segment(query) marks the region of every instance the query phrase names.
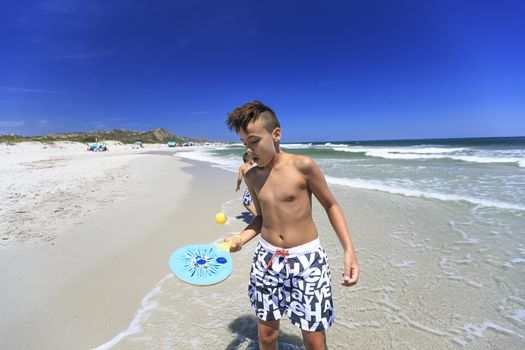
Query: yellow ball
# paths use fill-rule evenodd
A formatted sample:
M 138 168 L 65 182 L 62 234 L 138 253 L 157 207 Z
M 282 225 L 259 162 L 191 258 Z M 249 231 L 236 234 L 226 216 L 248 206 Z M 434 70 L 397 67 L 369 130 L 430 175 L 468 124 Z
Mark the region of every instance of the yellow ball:
M 218 224 L 225 224 L 227 220 L 227 217 L 225 213 L 221 212 L 220 212 L 215 215 L 215 222 Z

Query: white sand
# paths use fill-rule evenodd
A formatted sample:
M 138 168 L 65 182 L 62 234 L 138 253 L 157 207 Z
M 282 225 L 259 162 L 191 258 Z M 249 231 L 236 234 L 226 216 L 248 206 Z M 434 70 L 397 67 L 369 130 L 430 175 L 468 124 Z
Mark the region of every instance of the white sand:
M 125 164 L 149 151 L 167 149 L 165 145 L 147 145 L 142 149 L 132 149 L 132 145 L 124 145 L 118 142 L 108 142 L 109 152 L 88 152 L 85 144 L 70 142 L 42 143 L 28 142 L 12 145 L 0 144 L 0 221 L 0 245 L 5 246 L 16 245 L 30 241 L 52 241 L 59 232 L 66 231 L 82 222 L 82 218 L 95 209 L 99 209 L 124 196 L 127 190 L 126 179 L 130 176 L 122 169 Z M 105 191 L 102 199 L 99 193 Z M 113 183 L 109 187 L 108 182 Z
M 234 192 L 235 175 L 205 164 L 190 164 L 170 156 L 175 150 L 153 145 L 154 155 L 112 144 L 110 153 L 88 153 L 78 144 L 62 144 L 44 149 L 41 143 L 1 150 L 0 157 L 1 195 L 6 198 L 1 206 L 0 249 L 0 349 L 84 349 L 112 343 L 115 349 L 177 348 L 253 349 L 257 341 L 256 324 L 246 293 L 247 277 L 255 240 L 234 256 L 234 271 L 228 280 L 213 287 L 197 288 L 184 284 L 169 274 L 167 263 L 170 253 L 179 246 L 197 242 L 210 242 L 226 234 L 238 232 L 245 224 L 241 218 L 235 218 L 242 210 L 240 195 Z M 523 264 L 513 268 L 485 257 L 484 250 L 456 232 L 464 214 L 456 211 L 470 209 L 445 205 L 441 202 L 362 190 L 342 191 L 336 185 L 332 189 L 341 204 L 351 230 L 362 270 L 360 282 L 354 289 L 339 286 L 342 269 L 340 245 L 322 208 L 315 202 L 314 215 L 322 242 L 328 253 L 332 273 L 336 323 L 328 332 L 328 344 L 331 349 L 454 349 L 460 347 L 471 349 L 520 349 L 525 342 L 523 331 Z M 281 345 L 288 349 L 301 349 L 300 332 L 285 318 L 281 323 Z M 214 223 L 213 216 L 219 209 L 229 214 L 229 222 L 222 227 Z M 508 280 L 519 286 L 513 291 Z
M 110 144 L 110 152 L 99 153 L 85 152 L 83 144 L 59 143 L 55 145 L 32 143 L 3 147 L 0 157 L 1 195 L 4 199 L 1 205 L 0 251 L 0 306 L 3 316 L 0 320 L 0 349 L 33 348 L 85 348 L 87 344 L 96 344 L 127 325 L 141 299 L 166 271 L 165 256 L 172 248 L 166 244 L 172 233 L 167 231 L 167 217 L 183 204 L 182 199 L 186 192 L 191 176 L 179 171 L 185 164 L 169 156 L 174 151 L 160 145 L 147 146 L 142 150 L 132 150 L 129 146 Z M 151 150 L 158 151 L 165 150 L 166 155 L 145 155 Z M 79 281 L 76 288 L 69 287 Z

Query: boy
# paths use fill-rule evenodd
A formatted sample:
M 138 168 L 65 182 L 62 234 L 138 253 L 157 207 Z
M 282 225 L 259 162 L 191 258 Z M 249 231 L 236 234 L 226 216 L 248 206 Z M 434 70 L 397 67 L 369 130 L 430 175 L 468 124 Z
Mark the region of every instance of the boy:
M 253 166 L 253 162 L 248 152 L 245 152 L 243 156 L 243 165 L 240 166 L 238 173 L 236 191 L 240 191 L 240 186 L 244 176 Z M 256 216 L 256 211 L 253 206 L 253 202 L 251 198 L 251 195 L 247 187 L 243 194 L 243 203 L 244 207 L 248 210 L 250 214 L 254 217 Z
M 227 125 L 237 132 L 257 166 L 246 173 L 245 180 L 253 199 L 257 214 L 251 223 L 238 235 L 226 239 L 232 242 L 231 251 L 238 251 L 247 242 L 260 233 L 261 237 L 256 249 L 250 274 L 249 294 L 252 306 L 258 317 L 259 345 L 261 349 L 277 349 L 280 317 L 286 312 L 293 324 L 301 328 L 304 343 L 307 349 L 326 349 L 325 331 L 333 322 L 330 274 L 324 249 L 320 246 L 317 230 L 312 218 L 312 193 L 317 198 L 324 208 L 344 250 L 344 261 L 343 286 L 349 286 L 357 283 L 359 268 L 352 243 L 341 208 L 331 193 L 320 169 L 314 161 L 308 157 L 281 152 L 279 145 L 281 135 L 280 124 L 272 110 L 257 100 L 237 108 L 228 114 Z

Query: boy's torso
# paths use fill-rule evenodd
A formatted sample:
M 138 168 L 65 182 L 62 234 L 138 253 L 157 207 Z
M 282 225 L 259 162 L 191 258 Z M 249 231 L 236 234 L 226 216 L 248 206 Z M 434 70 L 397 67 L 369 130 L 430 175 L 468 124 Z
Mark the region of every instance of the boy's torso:
M 282 153 L 279 164 L 274 165 L 271 169 L 263 168 L 254 168 L 253 185 L 261 207 L 263 220 L 261 234 L 266 241 L 278 247 L 287 248 L 298 246 L 311 241 L 318 237 L 317 229 L 312 218 L 312 211 L 311 192 L 308 186 L 306 175 L 296 166 L 298 156 Z
M 245 176 L 248 171 L 252 168 L 252 165 L 248 163 L 243 163 L 245 164 L 241 165 L 241 170 L 242 176 Z

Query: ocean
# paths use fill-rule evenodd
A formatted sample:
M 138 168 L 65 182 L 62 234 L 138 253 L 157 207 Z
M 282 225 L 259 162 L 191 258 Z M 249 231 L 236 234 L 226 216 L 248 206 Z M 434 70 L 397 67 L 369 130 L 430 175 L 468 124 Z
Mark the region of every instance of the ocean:
M 325 173 L 328 183 L 348 187 L 367 189 L 397 194 L 412 197 L 421 197 L 446 201 L 463 201 L 484 207 L 491 207 L 505 209 L 525 210 L 525 136 L 512 138 L 481 138 L 372 141 L 322 142 L 282 144 L 282 149 L 288 152 L 312 157 Z M 241 143 L 212 150 L 200 149 L 193 152 L 184 152 L 181 156 L 191 159 L 205 161 L 230 171 L 237 171 L 244 149 Z
M 340 246 L 327 218 L 319 204 L 314 204 L 314 218 L 331 261 L 336 322 L 328 334 L 328 344 L 331 349 L 364 348 L 411 349 L 521 349 L 525 347 L 525 137 L 507 138 L 443 139 L 384 141 L 281 143 L 283 151 L 312 157 L 321 168 L 333 193 L 341 204 L 351 230 L 362 272 L 360 281 L 355 288 L 342 288 L 337 279 L 341 275 Z M 254 245 L 251 241 L 247 248 L 236 254 L 234 264 L 239 270 L 225 282 L 208 289 L 200 289 L 182 284 L 170 275 L 160 281 L 144 299 L 129 328 L 99 348 L 170 348 L 257 349 L 256 322 L 249 307 L 246 294 L 246 280 Z M 242 143 L 178 150 L 175 156 L 207 163 L 232 173 L 232 186 L 244 152 Z M 220 206 L 229 218 L 226 228 L 235 234 L 246 224 L 238 214 L 242 209 L 240 194 Z M 300 332 L 285 321 L 281 322 L 282 334 L 280 345 L 282 349 L 302 349 Z M 190 303 L 195 314 L 184 313 Z M 224 313 L 224 304 L 228 305 L 228 315 Z M 203 326 L 206 332 L 197 332 Z

